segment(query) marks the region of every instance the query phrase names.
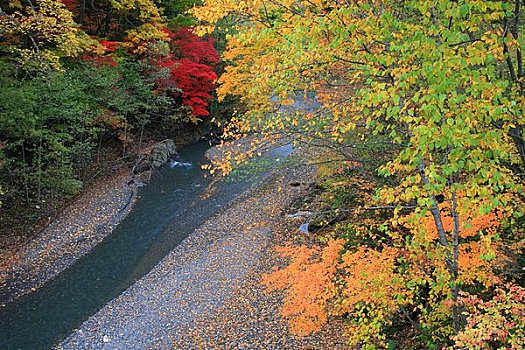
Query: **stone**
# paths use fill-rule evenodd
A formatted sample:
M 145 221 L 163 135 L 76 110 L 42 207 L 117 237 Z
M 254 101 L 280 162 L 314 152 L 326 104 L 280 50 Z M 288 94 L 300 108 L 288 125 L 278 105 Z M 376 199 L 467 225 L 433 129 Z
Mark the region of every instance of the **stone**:
M 167 139 L 153 145 L 150 154 L 146 157 L 142 157 L 138 163 L 133 169 L 133 174 L 140 174 L 149 170 L 156 169 L 160 168 L 177 155 L 177 151 L 175 143 L 172 139 Z
M 151 153 L 149 158 L 149 162 L 154 170 L 155 169 L 159 168 L 166 164 L 170 158 L 174 157 L 177 153 L 176 146 L 173 140 L 169 139 L 160 142 L 153 145 Z
M 299 229 L 302 233 L 309 234 L 309 222 L 307 222 L 305 223 L 300 225 Z

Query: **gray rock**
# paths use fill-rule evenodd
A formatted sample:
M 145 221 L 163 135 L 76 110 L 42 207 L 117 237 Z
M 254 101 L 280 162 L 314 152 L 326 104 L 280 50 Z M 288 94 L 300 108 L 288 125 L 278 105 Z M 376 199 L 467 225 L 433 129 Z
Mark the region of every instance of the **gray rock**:
M 177 155 L 177 151 L 175 143 L 172 139 L 167 139 L 165 140 L 154 144 L 149 155 L 147 156 L 142 156 L 138 163 L 133 169 L 133 174 L 140 174 L 149 170 L 156 169 L 160 168 L 167 163 L 169 159 L 173 158 Z
M 309 234 L 309 222 L 307 222 L 305 223 L 300 225 L 299 229 L 302 233 Z
M 176 146 L 173 140 L 169 139 L 165 140 L 155 144 L 152 149 L 149 159 L 149 164 L 150 162 L 152 168 L 155 169 L 159 168 L 167 163 L 169 159 L 177 154 Z

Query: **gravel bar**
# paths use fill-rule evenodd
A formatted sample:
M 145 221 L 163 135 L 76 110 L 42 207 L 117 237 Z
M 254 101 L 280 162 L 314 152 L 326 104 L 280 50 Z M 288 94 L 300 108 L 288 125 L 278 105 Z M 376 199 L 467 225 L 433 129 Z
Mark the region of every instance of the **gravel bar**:
M 341 339 L 342 333 L 339 329 L 328 329 L 313 336 L 302 338 L 295 338 L 288 333 L 286 324 L 277 311 L 281 301 L 278 293 L 266 294 L 259 282 L 261 273 L 269 271 L 276 258 L 271 252 L 275 242 L 282 241 L 278 231 L 280 225 L 287 220 L 285 211 L 293 201 L 305 195 L 315 173 L 311 168 L 304 167 L 299 169 L 279 171 L 262 185 L 246 193 L 205 223 L 162 260 L 153 270 L 90 318 L 59 345 L 57 349 L 232 349 L 332 349 L 343 348 Z M 300 182 L 301 186 L 289 186 Z

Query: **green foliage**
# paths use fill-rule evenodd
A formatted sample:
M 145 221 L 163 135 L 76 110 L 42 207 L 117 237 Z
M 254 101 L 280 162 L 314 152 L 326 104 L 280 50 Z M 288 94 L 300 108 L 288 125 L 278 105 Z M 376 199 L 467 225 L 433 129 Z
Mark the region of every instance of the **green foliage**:
M 154 74 L 150 71 L 151 67 L 141 62 L 125 61 L 115 67 L 84 64 L 75 73 L 80 80 L 91 87 L 85 92 L 90 100 L 106 113 L 105 117 L 98 118 L 103 122 L 116 122 L 111 126 L 117 126 L 125 124 L 133 128 L 139 127 L 144 123 L 148 123 L 152 114 L 156 113 L 170 106 L 170 99 L 160 94 L 155 94 Z
M 0 158 L 3 164 L 1 182 L 6 190 L 6 196 L 12 200 L 23 198 L 28 202 L 33 201 L 39 202 L 49 196 L 54 199 L 75 195 L 82 185 L 81 170 L 91 158 L 92 150 L 101 132 L 106 131 L 117 134 L 125 144 L 131 140 L 131 130 L 138 130 L 149 122 L 151 115 L 170 105 L 165 97 L 154 95 L 152 83 L 145 78 L 144 67 L 139 63 L 125 62 L 115 68 L 85 63 L 70 65 L 65 72 L 54 71 L 31 78 L 24 79 L 17 77 L 15 67 L 5 61 L 0 61 L 0 78 L 3 88 L 0 92 L 0 139 L 4 145 Z
M 122 147 L 122 155 L 129 155 L 132 143 L 142 141 L 149 128 L 163 129 L 167 123 L 174 124 L 184 122 L 190 117 L 175 93 L 183 93 L 177 84 L 162 87 L 159 82 L 171 77 L 170 71 L 154 63 L 170 52 L 168 22 L 178 28 L 194 23 L 187 10 L 202 2 L 197 0 L 171 1 L 150 1 L 112 0 L 104 3 L 87 5 L 77 0 L 58 1 L 43 0 L 38 2 L 14 1 L 0 2 L 0 86 L 0 184 L 3 190 L 4 205 L 25 203 L 39 206 L 42 201 L 57 203 L 60 199 L 76 194 L 81 187 L 86 168 L 92 160 L 94 145 L 100 157 L 105 140 L 117 141 Z M 186 70 L 179 75 L 190 75 Z
M 81 184 L 73 168 L 89 156 L 92 146 L 92 141 L 98 130 L 93 124 L 95 116 L 92 106 L 85 92 L 88 88 L 85 84 L 70 74 L 55 71 L 32 79 L 20 79 L 15 76 L 16 68 L 4 61 L 0 61 L 0 80 L 3 88 L 0 92 L 0 100 L 3 104 L 0 108 L 0 139 L 5 145 L 2 151 L 4 164 L 1 179 L 7 192 L 6 195 L 11 198 L 19 197 L 21 191 L 26 199 L 42 200 L 45 194 L 57 197 L 72 195 L 77 192 Z
M 202 0 L 161 0 L 161 4 L 164 9 L 164 14 L 169 18 L 168 23 L 171 27 L 189 27 L 193 26 L 197 23 L 194 17 L 187 13 L 188 10 L 197 5 L 202 4 Z

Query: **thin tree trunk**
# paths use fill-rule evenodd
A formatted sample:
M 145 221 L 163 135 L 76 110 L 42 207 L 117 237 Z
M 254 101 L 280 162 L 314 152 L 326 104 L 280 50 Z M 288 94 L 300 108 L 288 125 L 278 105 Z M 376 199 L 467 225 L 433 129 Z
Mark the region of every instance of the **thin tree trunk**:
M 86 7 L 86 0 L 81 0 L 80 3 L 81 4 L 79 16 L 79 23 L 80 25 L 84 25 L 84 18 Z
M 106 16 L 105 21 L 105 26 L 103 36 L 108 36 L 110 31 L 111 19 L 111 10 L 109 10 Z
M 525 169 L 525 143 L 522 126 L 518 126 L 510 130 L 510 134 L 514 142 L 516 148 L 521 159 L 521 161 L 523 169 Z
M 449 245 L 444 226 L 441 216 L 440 209 L 435 195 L 431 195 L 430 198 L 432 200 L 432 204 L 430 207 L 431 214 L 433 215 L 434 222 L 436 227 L 439 239 L 440 244 L 445 247 L 448 247 Z M 429 184 L 429 180 L 425 172 L 425 167 L 422 162 L 418 165 L 418 169 L 420 173 L 422 180 L 425 185 Z
M 42 173 L 42 136 L 40 136 L 38 151 L 38 159 L 37 184 L 37 200 L 40 204 L 41 200 L 41 193 Z
M 143 119 L 141 124 L 141 128 L 140 132 L 138 145 L 137 148 L 137 156 L 140 156 L 142 143 L 143 139 L 143 135 L 145 123 L 145 119 Z
M 125 122 L 124 127 L 124 132 L 123 149 L 123 154 L 122 152 L 123 158 L 126 154 L 127 137 L 127 122 Z
M 457 281 L 459 269 L 458 265 L 459 257 L 459 245 L 460 223 L 459 216 L 457 212 L 457 195 L 454 191 L 452 194 L 452 208 L 451 210 L 454 222 L 452 236 L 452 243 L 448 240 L 441 215 L 441 211 L 439 207 L 438 202 L 435 195 L 431 195 L 432 204 L 430 208 L 438 234 L 440 244 L 444 247 L 446 256 L 445 260 L 447 268 L 449 272 L 451 280 L 451 292 L 454 303 L 452 310 L 452 315 L 454 326 L 456 333 L 460 330 L 461 322 L 461 307 L 457 303 L 459 295 L 459 286 Z M 422 179 L 423 184 L 428 185 L 430 182 L 425 172 L 425 167 L 423 162 L 419 162 L 418 169 Z
M 461 325 L 461 307 L 458 303 L 459 291 L 458 279 L 459 271 L 459 247 L 460 225 L 460 221 L 459 216 L 457 210 L 457 195 L 456 191 L 452 191 L 451 201 L 452 203 L 451 212 L 453 219 L 452 245 L 453 257 L 453 271 L 451 271 L 451 290 L 454 303 L 452 310 L 453 312 L 453 316 L 454 328 L 456 332 L 459 332 Z
M 512 23 L 511 32 L 516 40 L 518 40 L 519 32 L 519 28 L 521 16 L 521 4 L 522 0 L 515 0 L 514 17 Z M 517 70 L 517 77 L 519 78 L 523 77 L 523 71 L 522 56 L 521 49 L 519 46 L 516 50 Z
M 512 129 L 510 133 L 522 162 L 522 166 L 525 170 L 525 143 L 522 126 L 518 125 L 517 127 Z M 523 58 L 521 48 L 519 47 L 516 49 L 517 75 L 515 83 L 518 84 L 518 92 L 521 97 L 525 94 L 522 78 L 524 78 L 525 74 L 523 67 Z M 513 17 L 511 24 L 510 31 L 515 39 L 518 41 L 520 21 L 522 13 L 522 0 L 515 0 L 515 3 Z M 512 70 L 511 72 L 511 78 L 512 76 Z
M 101 165 L 100 164 L 101 151 L 102 145 L 102 141 L 104 133 L 104 131 L 103 130 L 100 134 L 99 139 L 97 150 L 97 166 Z

